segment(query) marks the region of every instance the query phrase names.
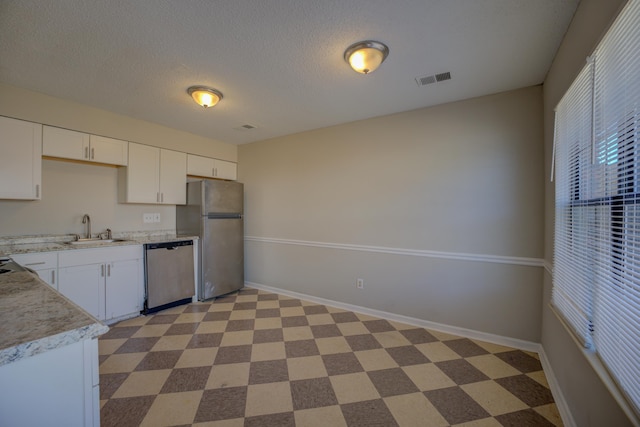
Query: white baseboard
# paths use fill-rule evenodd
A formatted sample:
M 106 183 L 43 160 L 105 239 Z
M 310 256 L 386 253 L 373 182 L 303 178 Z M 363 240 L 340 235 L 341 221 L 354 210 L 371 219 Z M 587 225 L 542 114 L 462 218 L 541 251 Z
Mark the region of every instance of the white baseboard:
M 577 426 L 562 392 L 556 378 L 553 370 L 542 345 L 539 345 L 539 349 L 538 353 L 540 357 L 541 364 L 548 382 L 557 407 L 563 422 L 566 427 L 577 427 Z
M 472 339 L 483 341 L 527 351 L 538 353 L 541 348 L 539 343 L 507 337 L 469 329 L 447 325 L 383 311 L 327 299 L 252 282 L 245 282 L 245 286 L 263 290 L 337 308 L 364 314 L 428 329 Z

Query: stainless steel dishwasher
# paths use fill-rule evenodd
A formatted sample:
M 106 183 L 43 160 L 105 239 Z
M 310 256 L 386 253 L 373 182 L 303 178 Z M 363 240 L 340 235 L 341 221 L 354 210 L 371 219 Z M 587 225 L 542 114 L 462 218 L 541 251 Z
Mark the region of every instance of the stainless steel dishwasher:
M 152 313 L 175 306 L 191 302 L 195 292 L 193 244 L 193 240 L 186 240 L 172 242 L 145 244 L 145 280 L 146 298 L 143 313 L 147 314 Z

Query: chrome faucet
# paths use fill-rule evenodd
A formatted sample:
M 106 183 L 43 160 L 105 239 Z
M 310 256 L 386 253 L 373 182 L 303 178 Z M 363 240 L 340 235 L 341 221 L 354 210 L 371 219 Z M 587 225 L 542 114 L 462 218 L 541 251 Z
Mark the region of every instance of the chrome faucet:
M 88 214 L 84 214 L 82 221 L 83 224 L 87 224 L 87 232 L 86 237 L 87 239 L 91 239 L 91 222 L 90 218 Z

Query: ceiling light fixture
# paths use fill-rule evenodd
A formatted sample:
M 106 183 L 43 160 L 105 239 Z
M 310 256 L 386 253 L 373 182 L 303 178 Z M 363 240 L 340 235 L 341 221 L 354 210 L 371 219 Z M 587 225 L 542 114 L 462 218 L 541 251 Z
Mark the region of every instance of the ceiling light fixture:
M 216 105 L 223 97 L 222 93 L 214 89 L 203 86 L 192 86 L 187 89 L 187 93 L 192 97 L 195 102 L 205 108 L 211 107 Z
M 344 59 L 357 73 L 368 74 L 376 70 L 389 54 L 389 48 L 383 43 L 371 40 L 357 42 L 347 48 L 344 53 Z

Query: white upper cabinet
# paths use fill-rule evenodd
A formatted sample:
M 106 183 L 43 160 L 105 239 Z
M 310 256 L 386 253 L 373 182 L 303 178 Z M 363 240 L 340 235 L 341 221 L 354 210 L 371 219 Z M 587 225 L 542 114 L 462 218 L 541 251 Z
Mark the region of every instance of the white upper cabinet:
M 167 204 L 173 204 L 177 205 L 186 204 L 186 178 L 187 156 L 185 153 L 162 149 L 160 151 L 160 180 L 161 202 Z
M 187 156 L 187 174 L 195 176 L 208 177 L 230 180 L 237 180 L 237 163 L 190 154 L 187 155 Z
M 49 126 L 43 126 L 43 155 L 47 156 L 87 161 L 124 166 L 127 166 L 128 148 L 128 142 L 121 140 L 88 134 L 80 132 Z
M 89 135 L 84 133 L 48 126 L 43 126 L 43 155 L 48 156 L 57 157 L 80 160 L 86 160 L 88 157 L 89 141 Z
M 214 169 L 216 178 L 224 179 L 229 180 L 237 180 L 237 164 L 233 162 L 215 159 Z
M 90 135 L 90 160 L 97 162 L 125 166 L 128 164 L 128 142 L 121 140 L 94 135 Z
M 129 143 L 129 164 L 126 170 L 125 186 L 126 190 L 125 202 L 134 203 L 159 203 L 159 196 L 160 148 L 133 143 Z
M 0 118 L 0 199 L 19 199 L 36 200 L 41 198 L 41 170 L 42 136 L 42 125 L 30 122 L 3 117 Z
M 135 143 L 129 143 L 129 163 L 127 168 L 122 170 L 120 177 L 120 186 L 123 193 L 121 200 L 128 203 L 177 204 L 186 204 L 186 181 L 187 155 L 183 153 Z
M 187 157 L 187 174 L 191 175 L 207 177 L 214 177 L 214 159 L 196 155 L 188 154 Z

